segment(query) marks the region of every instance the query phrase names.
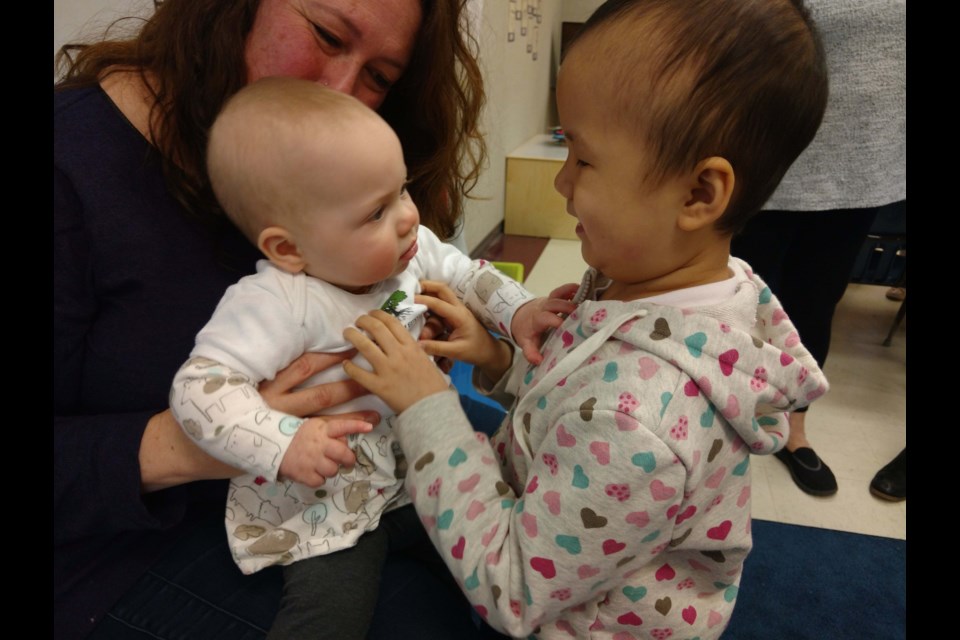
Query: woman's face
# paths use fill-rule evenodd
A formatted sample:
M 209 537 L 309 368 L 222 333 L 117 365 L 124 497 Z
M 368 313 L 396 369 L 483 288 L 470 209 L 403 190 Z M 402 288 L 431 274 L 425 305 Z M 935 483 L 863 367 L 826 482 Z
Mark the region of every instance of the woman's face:
M 410 58 L 421 22 L 421 0 L 262 0 L 246 42 L 247 82 L 268 76 L 292 76 L 318 82 L 333 89 L 353 96 L 374 110 L 380 106 L 390 88 L 401 76 Z

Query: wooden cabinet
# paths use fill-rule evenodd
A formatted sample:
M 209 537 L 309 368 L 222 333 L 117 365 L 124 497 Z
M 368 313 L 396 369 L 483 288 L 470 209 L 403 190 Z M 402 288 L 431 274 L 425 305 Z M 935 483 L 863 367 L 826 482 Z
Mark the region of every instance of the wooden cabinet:
M 566 201 L 554 188 L 554 179 L 567 157 L 566 145 L 554 142 L 549 134 L 534 136 L 506 157 L 506 172 L 504 228 L 506 234 L 576 240 L 575 228 L 576 220 L 566 213 Z

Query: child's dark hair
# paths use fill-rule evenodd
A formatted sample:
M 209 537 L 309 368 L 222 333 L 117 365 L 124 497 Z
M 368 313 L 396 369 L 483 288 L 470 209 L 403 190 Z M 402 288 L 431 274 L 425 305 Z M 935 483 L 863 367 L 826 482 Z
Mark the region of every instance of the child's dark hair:
M 727 159 L 734 168 L 735 186 L 729 206 L 716 226 L 721 232 L 738 232 L 771 196 L 788 168 L 814 137 L 824 114 L 828 92 L 826 61 L 819 36 L 803 0 L 608 0 L 590 17 L 564 56 L 588 44 L 583 53 L 602 66 L 613 97 L 612 116 L 641 135 L 655 156 L 650 173 L 642 178 L 655 181 L 694 168 L 699 161 L 715 155 Z

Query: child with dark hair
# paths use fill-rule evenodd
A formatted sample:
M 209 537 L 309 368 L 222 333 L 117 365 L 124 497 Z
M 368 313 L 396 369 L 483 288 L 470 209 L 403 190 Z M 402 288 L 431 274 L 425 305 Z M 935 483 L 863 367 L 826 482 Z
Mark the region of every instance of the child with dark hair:
M 417 296 L 452 327 L 450 342 L 425 342 L 427 353 L 459 358 L 478 366 L 477 383 L 511 404 L 507 419 L 490 441 L 474 434 L 458 403 L 415 340 L 390 316 L 375 310 L 345 333 L 373 367 L 372 372 L 346 362 L 346 371 L 398 412 L 391 421 L 410 462 L 406 485 L 434 543 L 476 609 L 492 626 L 515 637 L 694 638 L 718 638 L 728 623 L 737 597 L 744 560 L 751 549 L 750 456 L 776 453 L 788 438 L 788 412 L 808 404 L 827 391 L 827 382 L 774 295 L 746 263 L 730 256 L 731 235 L 756 213 L 818 129 L 826 101 L 827 78 L 816 30 L 801 3 L 787 0 L 619 0 L 605 3 L 587 22 L 562 61 L 557 87 L 559 119 L 569 142 L 569 155 L 554 183 L 573 215 L 588 269 L 573 300 L 579 306 L 545 339 L 542 364 L 530 366 L 485 332 L 448 287 L 431 283 L 423 288 L 437 297 Z

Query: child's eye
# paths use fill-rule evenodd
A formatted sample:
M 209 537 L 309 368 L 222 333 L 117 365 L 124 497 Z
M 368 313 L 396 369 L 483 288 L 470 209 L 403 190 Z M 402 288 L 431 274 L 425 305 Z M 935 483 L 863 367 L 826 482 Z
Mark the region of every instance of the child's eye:
M 586 162 L 580 159 L 576 160 L 576 166 L 581 167 L 585 167 L 590 165 Z
M 385 213 L 385 207 L 382 207 L 372 214 L 368 220 L 372 222 L 378 221 L 382 219 Z

